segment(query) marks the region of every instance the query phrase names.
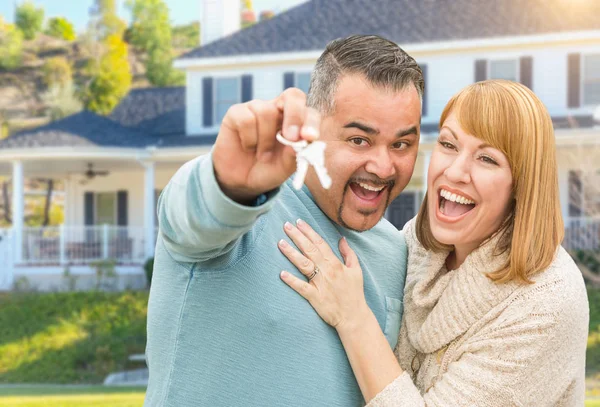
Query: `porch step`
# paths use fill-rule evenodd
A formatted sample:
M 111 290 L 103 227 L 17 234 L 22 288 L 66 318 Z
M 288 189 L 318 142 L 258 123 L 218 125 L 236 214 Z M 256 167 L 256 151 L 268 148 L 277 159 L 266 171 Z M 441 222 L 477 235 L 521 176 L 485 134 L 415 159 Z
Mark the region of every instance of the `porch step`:
M 141 368 L 139 369 L 131 370 L 113 373 L 108 375 L 104 380 L 103 385 L 108 386 L 147 386 L 148 382 L 149 373 L 147 368 Z

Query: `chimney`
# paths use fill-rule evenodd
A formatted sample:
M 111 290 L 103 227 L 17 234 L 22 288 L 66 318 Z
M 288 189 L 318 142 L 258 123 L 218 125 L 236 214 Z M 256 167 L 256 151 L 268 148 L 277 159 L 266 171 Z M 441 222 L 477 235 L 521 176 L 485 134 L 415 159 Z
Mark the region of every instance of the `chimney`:
M 201 24 L 201 45 L 205 45 L 235 32 L 240 30 L 241 10 L 240 0 L 202 0 L 203 16 Z

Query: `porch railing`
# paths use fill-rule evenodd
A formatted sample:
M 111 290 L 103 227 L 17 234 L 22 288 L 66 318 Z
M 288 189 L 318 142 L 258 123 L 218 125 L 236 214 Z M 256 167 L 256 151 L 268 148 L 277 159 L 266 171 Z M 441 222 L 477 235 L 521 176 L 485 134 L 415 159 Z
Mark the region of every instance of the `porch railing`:
M 565 236 L 563 242 L 563 247 L 568 250 L 600 250 L 600 217 L 570 217 L 565 219 Z
M 144 228 L 137 227 L 101 225 L 102 226 L 66 226 L 35 228 L 23 228 L 23 239 L 22 262 L 26 264 L 69 264 L 88 263 L 105 259 L 113 259 L 120 263 L 143 263 L 146 259 L 144 241 Z

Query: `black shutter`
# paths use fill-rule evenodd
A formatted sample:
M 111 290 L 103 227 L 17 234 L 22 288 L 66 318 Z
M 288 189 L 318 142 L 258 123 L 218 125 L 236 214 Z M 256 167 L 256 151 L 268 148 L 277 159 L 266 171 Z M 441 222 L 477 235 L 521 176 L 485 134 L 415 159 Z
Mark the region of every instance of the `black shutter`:
M 295 86 L 295 74 L 292 72 L 286 72 L 285 74 L 284 72 L 283 82 L 284 80 L 283 87 L 284 90 Z
M 128 192 L 124 190 L 117 192 L 117 226 L 128 226 Z
M 85 192 L 84 197 L 84 221 L 86 226 L 91 226 L 95 224 L 94 220 L 95 216 L 94 211 L 94 192 Z
M 530 89 L 533 89 L 533 58 L 529 56 L 520 58 L 520 83 L 526 86 Z
M 252 100 L 253 94 L 253 79 L 252 75 L 243 75 L 241 79 L 242 95 L 242 103 Z
M 209 127 L 213 126 L 214 119 L 213 108 L 213 77 L 207 77 L 203 79 L 202 86 L 202 90 L 203 98 L 202 96 L 203 104 L 203 127 Z
M 423 64 L 424 65 L 420 65 L 421 70 L 422 70 L 424 82 L 424 86 L 422 106 L 422 117 L 427 116 L 428 108 L 428 104 L 427 91 L 428 87 L 427 85 L 428 81 L 427 76 L 428 71 L 427 70 L 427 65 Z
M 475 63 L 475 82 L 478 82 L 483 81 L 487 79 L 487 60 L 476 60 Z
M 581 103 L 581 97 L 580 93 L 581 85 L 581 57 L 579 53 L 568 54 L 568 99 L 567 103 L 569 108 L 576 108 L 580 107 Z

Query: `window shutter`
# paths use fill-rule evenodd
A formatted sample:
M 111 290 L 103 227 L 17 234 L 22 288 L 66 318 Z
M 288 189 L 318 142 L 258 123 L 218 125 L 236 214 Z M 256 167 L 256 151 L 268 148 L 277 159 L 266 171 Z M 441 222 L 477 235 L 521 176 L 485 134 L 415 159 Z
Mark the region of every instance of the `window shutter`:
M 520 83 L 526 86 L 530 89 L 533 89 L 533 58 L 530 56 L 520 57 Z
M 487 60 L 476 60 L 475 63 L 475 82 L 478 82 L 483 81 L 487 79 Z
M 420 64 L 421 71 L 422 70 L 424 82 L 425 86 L 424 86 L 422 106 L 422 115 L 423 117 L 427 116 L 428 108 L 428 96 L 427 98 L 428 91 L 427 93 L 428 85 L 428 78 L 427 72 L 428 74 L 427 65 L 425 64 L 421 65 Z
M 569 108 L 576 108 L 580 107 L 581 103 L 581 58 L 580 53 L 568 54 L 568 96 L 567 104 Z
M 253 79 L 252 75 L 243 75 L 241 79 L 241 83 L 242 103 L 252 100 L 253 96 L 253 88 L 252 90 L 253 83 Z
M 117 192 L 117 226 L 128 226 L 128 191 L 123 190 Z
M 288 72 L 284 73 L 284 81 L 283 88 L 284 90 L 295 86 L 295 74 L 292 72 Z
M 94 192 L 85 192 L 84 197 L 84 222 L 86 226 L 90 226 L 94 225 Z
M 202 86 L 203 114 L 203 127 L 212 127 L 214 122 L 213 103 L 213 77 L 207 77 L 203 79 Z

